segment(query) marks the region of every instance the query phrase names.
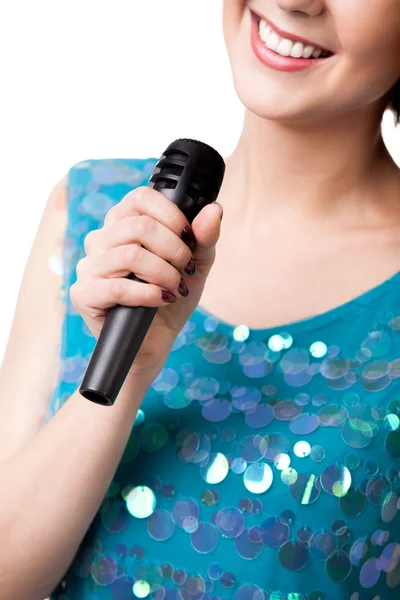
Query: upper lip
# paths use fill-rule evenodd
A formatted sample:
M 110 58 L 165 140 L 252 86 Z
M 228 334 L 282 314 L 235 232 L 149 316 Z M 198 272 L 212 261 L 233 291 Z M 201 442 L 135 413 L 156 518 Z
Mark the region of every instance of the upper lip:
M 323 46 L 312 41 L 297 35 L 292 34 L 281 29 L 274 24 L 271 20 L 267 18 L 263 15 L 252 9 L 252 12 L 259 18 L 263 20 L 270 25 L 270 27 L 278 33 L 281 37 L 289 39 L 295 41 L 293 42 L 299 41 L 304 44 L 312 46 L 317 49 L 320 49 L 333 54 L 332 50 Z

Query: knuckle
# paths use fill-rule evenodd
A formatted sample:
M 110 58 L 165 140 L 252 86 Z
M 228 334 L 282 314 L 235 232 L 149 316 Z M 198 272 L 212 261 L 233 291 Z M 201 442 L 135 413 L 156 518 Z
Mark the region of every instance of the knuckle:
M 118 205 L 113 205 L 106 214 L 104 220 L 104 224 L 105 226 L 113 223 L 116 219 L 117 213 L 118 215 L 117 208 Z
M 87 254 L 93 246 L 95 237 L 96 237 L 95 232 L 97 230 L 92 230 L 88 232 L 84 239 L 84 249 Z
M 143 284 L 143 299 L 142 301 L 144 305 L 152 306 L 159 296 L 159 288 L 157 285 L 153 284 Z
M 184 268 L 188 263 L 192 257 L 192 253 L 190 249 L 185 243 L 182 243 L 178 246 L 175 258 L 177 266 L 179 266 L 179 268 Z
M 138 218 L 138 225 L 140 233 L 141 236 L 146 237 L 151 236 L 154 232 L 155 226 L 155 222 L 150 216 L 146 215 L 140 215 Z
M 172 289 L 176 289 L 179 287 L 181 278 L 181 274 L 176 269 L 172 268 L 169 271 L 168 277 L 169 283 L 169 287 Z
M 170 205 L 171 211 L 171 215 L 169 220 L 169 224 L 174 231 L 179 235 L 184 227 L 188 224 L 186 219 L 182 212 L 175 203 L 171 201 Z
M 70 292 L 69 290 L 70 298 L 70 299 L 74 307 L 77 308 L 79 304 L 80 298 L 80 287 L 78 282 L 74 282 L 70 287 Z
M 139 186 L 132 191 L 127 195 L 131 196 L 134 202 L 139 202 L 149 194 L 150 188 L 147 186 Z
M 130 266 L 136 263 L 138 256 L 140 253 L 140 247 L 134 243 L 129 245 L 124 245 L 119 248 L 119 260 L 122 265 Z
M 123 302 L 125 295 L 126 291 L 125 282 L 122 278 L 114 278 L 109 280 L 110 293 L 112 300 L 118 303 Z
M 87 262 L 86 257 L 84 257 L 80 259 L 76 265 L 76 272 L 78 279 L 85 273 L 87 266 Z

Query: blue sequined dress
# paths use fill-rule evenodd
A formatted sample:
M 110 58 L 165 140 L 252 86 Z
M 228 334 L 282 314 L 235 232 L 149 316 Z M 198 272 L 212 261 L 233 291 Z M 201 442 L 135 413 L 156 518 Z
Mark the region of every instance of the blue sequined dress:
M 400 272 L 370 291 L 328 312 L 283 326 L 264 329 L 249 329 L 245 324 L 229 325 L 199 306 L 181 331 L 163 369 L 146 394 L 115 477 L 69 571 L 52 595 L 53 600 L 254 600 L 386 600 L 400 598 Z M 68 173 L 68 223 L 63 250 L 65 312 L 59 380 L 52 397 L 48 420 L 79 386 L 96 342 L 70 302 L 68 290 L 76 278 L 75 265 L 84 254 L 83 239 L 91 229 L 101 228 L 106 212 L 132 189 L 148 183 L 157 158 L 94 160 L 78 163 Z

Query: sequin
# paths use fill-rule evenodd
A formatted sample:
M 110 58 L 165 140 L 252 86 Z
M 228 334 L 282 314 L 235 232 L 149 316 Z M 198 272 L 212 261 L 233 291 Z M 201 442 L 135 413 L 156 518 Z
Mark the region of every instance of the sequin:
M 311 528 L 307 526 L 303 526 L 298 529 L 297 534 L 297 538 L 303 545 L 307 545 L 312 537 L 313 536 L 313 532 Z
M 359 467 L 360 461 L 360 457 L 356 455 L 351 453 L 346 455 L 344 460 L 344 464 L 350 471 L 354 470 Z
M 208 568 L 208 576 L 213 580 L 219 580 L 222 574 L 222 566 L 216 563 L 212 563 Z
M 282 470 L 281 474 L 281 478 L 282 482 L 288 485 L 292 485 L 293 484 L 297 481 L 298 475 L 297 471 L 294 469 L 289 467 Z
M 240 510 L 244 513 L 250 514 L 252 512 L 253 508 L 253 501 L 248 498 L 244 498 L 239 501 L 239 505 L 238 506 Z
M 259 448 L 262 456 L 267 460 L 273 462 L 278 454 L 284 454 L 288 452 L 290 448 L 290 442 L 287 436 L 283 434 L 279 433 L 273 433 L 262 437 L 259 442 Z
M 236 550 L 241 557 L 247 560 L 253 560 L 258 557 L 261 553 L 264 547 L 264 543 L 262 539 L 258 536 L 252 536 L 248 529 L 244 529 L 241 535 L 236 538 L 235 541 Z
M 310 504 L 316 501 L 320 494 L 320 490 L 321 488 L 319 479 L 315 477 L 315 475 L 311 473 L 299 473 L 294 482 L 290 484 L 290 495 L 301 504 Z M 282 472 L 282 476 L 283 474 L 285 471 Z
M 346 494 L 350 487 L 352 481 L 350 471 L 345 467 L 338 464 L 330 465 L 325 468 L 321 475 L 321 484 L 325 491 L 340 498 Z
M 382 506 L 392 490 L 392 484 L 386 477 L 382 475 L 378 475 L 369 480 L 366 489 L 366 495 L 370 503 L 375 506 L 380 507 Z
M 145 598 L 149 595 L 150 591 L 150 586 L 148 582 L 143 580 L 136 580 L 133 586 L 133 590 L 132 590 L 134 594 L 137 598 Z
M 171 513 L 164 509 L 156 509 L 149 518 L 147 522 L 147 526 L 149 534 L 152 538 L 158 541 L 164 541 L 169 539 L 173 535 L 175 528 L 175 523 L 171 514 Z
M 306 564 L 308 560 L 308 549 L 303 545 L 298 542 L 287 541 L 280 547 L 278 555 L 279 560 L 283 567 L 291 571 L 298 571 L 302 569 Z
M 233 338 L 237 341 L 241 342 L 247 340 L 250 334 L 249 329 L 246 325 L 241 325 L 237 327 L 236 327 L 233 332 Z
M 350 560 L 346 552 L 342 551 L 338 551 L 333 554 L 326 562 L 326 572 L 328 576 L 332 581 L 339 582 L 344 581 L 350 574 L 352 567 Z
M 287 541 L 290 533 L 290 529 L 288 525 L 284 523 L 279 519 L 275 517 L 269 517 L 261 522 L 261 527 L 263 534 L 263 540 L 266 545 L 270 547 L 280 547 L 283 543 Z
M 219 511 L 216 516 L 215 523 L 216 527 L 223 537 L 230 538 L 235 538 L 239 536 L 243 531 L 245 524 L 245 520 L 242 512 L 238 509 L 234 507 L 228 507 L 230 508 L 225 508 Z
M 107 586 L 111 584 L 116 578 L 118 571 L 118 566 L 115 560 L 111 557 L 101 557 L 92 564 L 92 576 L 94 580 L 98 585 L 103 586 Z
M 327 353 L 328 350 L 327 345 L 322 342 L 318 341 L 313 343 L 310 347 L 310 354 L 315 358 L 320 358 L 324 357 Z
M 374 586 L 377 582 L 381 573 L 380 569 L 378 568 L 378 564 L 377 559 L 371 558 L 366 561 L 361 568 L 360 575 L 360 582 L 363 587 L 368 589 Z
M 279 352 L 284 349 L 288 348 L 292 345 L 293 341 L 292 337 L 287 335 L 281 335 L 277 334 L 270 337 L 268 341 L 268 348 L 274 352 Z
M 373 438 L 373 430 L 370 424 L 362 419 L 354 418 L 347 421 L 342 428 L 341 434 L 344 441 L 347 445 L 357 449 L 365 448 L 370 444 Z
M 395 414 L 387 414 L 385 418 L 385 423 L 388 429 L 390 430 L 394 430 L 398 429 L 400 424 L 400 420 L 398 416 Z
M 110 591 L 111 593 L 111 598 L 114 600 L 131 600 L 133 595 L 133 589 L 134 581 L 132 577 L 124 575 L 121 575 L 115 579 L 115 580 L 111 585 Z
M 364 493 L 363 495 L 358 487 L 356 488 L 350 488 L 346 494 L 339 499 L 339 505 L 342 512 L 346 515 L 353 517 L 360 515 L 363 511 L 366 505 L 366 498 Z
M 203 598 L 205 591 L 205 584 L 204 580 L 201 576 L 197 575 L 188 575 L 187 579 L 182 585 L 179 590 L 179 595 L 182 600 L 200 600 Z
M 400 429 L 393 430 L 388 433 L 385 439 L 385 447 L 387 452 L 390 457 L 398 459 L 400 458 Z
M 219 422 L 224 420 L 228 418 L 231 413 L 232 409 L 232 404 L 227 400 L 216 399 L 212 399 L 203 406 L 202 410 L 202 414 L 204 418 L 208 421 L 215 422 Z
M 215 526 L 210 523 L 204 522 L 200 522 L 198 528 L 191 536 L 191 543 L 194 549 L 198 552 L 202 554 L 207 554 L 213 551 L 216 547 L 218 543 L 218 534 Z
M 201 467 L 201 476 L 207 483 L 214 484 L 220 483 L 227 475 L 229 471 L 229 465 L 226 456 L 220 453 L 211 453 L 209 456 L 205 465 Z
M 283 470 L 288 468 L 290 464 L 291 460 L 289 455 L 287 454 L 278 454 L 275 458 L 274 462 L 274 466 L 279 470 Z
M 325 449 L 321 446 L 320 445 L 316 445 L 311 448 L 310 455 L 310 457 L 313 461 L 318 463 L 323 461 L 326 455 Z
M 262 590 L 258 586 L 251 584 L 244 584 L 238 588 L 236 593 L 235 600 L 264 600 L 264 594 Z
M 293 450 L 294 454 L 299 457 L 303 458 L 309 455 L 311 451 L 311 447 L 309 443 L 304 441 L 299 441 L 294 445 Z
M 173 517 L 176 525 L 183 528 L 184 520 L 189 517 L 193 518 L 198 521 L 200 513 L 198 504 L 194 500 L 190 498 L 186 500 L 179 500 L 174 504 L 173 511 Z
M 317 415 L 313 413 L 303 413 L 292 420 L 289 424 L 289 429 L 294 433 L 299 435 L 303 435 L 311 433 L 319 427 L 320 423 L 319 419 Z
M 156 497 L 153 491 L 148 486 L 139 486 L 134 488 L 124 497 L 128 511 L 132 516 L 140 519 L 149 517 L 154 512 L 156 505 Z
M 106 498 L 102 505 L 100 512 L 102 524 L 106 530 L 112 533 L 116 533 L 124 531 L 128 525 L 129 515 L 124 502 L 118 500 Z
M 242 439 L 240 443 L 238 448 L 239 456 L 248 463 L 258 462 L 264 456 L 260 448 L 262 438 L 260 436 L 250 435 Z
M 246 470 L 244 474 L 244 484 L 247 489 L 252 493 L 258 494 L 263 493 L 269 489 L 272 483 L 273 479 L 273 474 L 269 464 L 257 462 L 249 466 Z
M 168 440 L 168 434 L 165 428 L 162 424 L 158 423 L 150 423 L 142 428 L 140 434 L 140 444 L 143 451 L 148 452 L 156 452 L 162 448 L 166 444 Z
M 236 581 L 236 580 L 235 576 L 231 573 L 230 572 L 226 572 L 221 575 L 220 581 L 222 586 L 226 588 L 230 588 L 234 586 Z
M 385 497 L 382 505 L 381 516 L 383 522 L 388 523 L 392 521 L 396 515 L 398 509 L 397 508 L 399 499 L 398 495 L 394 492 L 389 492 Z
M 337 548 L 337 537 L 330 531 L 326 531 L 322 530 L 314 533 L 309 542 L 309 546 L 310 552 L 313 556 L 319 560 L 326 560 L 330 557 L 336 552 Z
M 269 404 L 260 404 L 251 410 L 246 412 L 245 419 L 245 423 L 250 427 L 256 429 L 260 428 L 264 428 L 272 422 L 274 418 L 274 412 L 272 408 Z

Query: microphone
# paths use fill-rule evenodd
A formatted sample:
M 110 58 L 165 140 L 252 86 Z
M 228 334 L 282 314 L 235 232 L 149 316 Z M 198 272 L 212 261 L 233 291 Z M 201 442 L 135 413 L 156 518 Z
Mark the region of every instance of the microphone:
M 113 405 L 132 365 L 143 340 L 159 307 L 151 307 L 115 305 L 107 311 L 105 321 L 79 390 L 82 396 L 95 403 L 108 406 Z M 148 185 L 161 193 L 177 205 L 191 223 L 204 206 L 215 201 L 219 193 L 225 172 L 225 162 L 217 151 L 205 143 L 191 139 L 179 139 L 170 144 L 156 164 Z M 132 273 L 126 277 L 134 281 L 147 283 Z

